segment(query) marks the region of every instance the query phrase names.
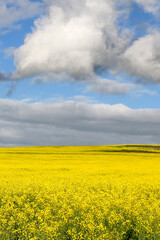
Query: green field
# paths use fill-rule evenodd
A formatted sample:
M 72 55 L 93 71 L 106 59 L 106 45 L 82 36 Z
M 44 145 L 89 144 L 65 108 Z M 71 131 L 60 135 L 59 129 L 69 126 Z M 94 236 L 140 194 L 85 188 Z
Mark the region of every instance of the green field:
M 122 146 L 104 146 L 82 147 L 36 147 L 14 148 L 0 148 L 0 240 L 16 240 L 21 239 L 28 240 L 45 240 L 49 239 L 62 240 L 60 239 L 69 240 L 75 239 L 93 240 L 112 239 L 119 240 L 138 239 L 143 240 L 160 239 L 160 146 L 130 145 Z

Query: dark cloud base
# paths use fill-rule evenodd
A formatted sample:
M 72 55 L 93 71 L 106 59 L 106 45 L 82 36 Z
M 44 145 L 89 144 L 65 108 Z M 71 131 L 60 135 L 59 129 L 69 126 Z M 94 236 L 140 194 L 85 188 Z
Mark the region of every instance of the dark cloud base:
M 47 104 L 43 103 L 27 103 L 23 101 L 10 100 L 6 99 L 6 100 L 0 99 L 0 147 L 21 146 L 27 146 L 66 145 L 98 145 L 121 144 L 160 144 L 160 131 L 159 127 L 160 121 L 160 110 L 145 109 L 133 110 L 121 104 L 117 105 L 94 104 L 82 103 L 74 101 L 67 101 L 59 103 L 51 103 Z

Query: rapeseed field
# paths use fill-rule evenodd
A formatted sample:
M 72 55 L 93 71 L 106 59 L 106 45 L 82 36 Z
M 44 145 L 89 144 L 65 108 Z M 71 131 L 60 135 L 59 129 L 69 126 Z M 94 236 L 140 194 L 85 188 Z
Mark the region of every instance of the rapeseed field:
M 133 146 L 104 146 L 82 147 L 36 147 L 14 148 L 0 148 L 0 239 L 3 240 L 45 240 L 49 239 L 62 240 L 102 240 L 109 239 L 122 240 L 133 239 L 148 240 L 152 239 L 156 240 L 160 239 L 160 148 L 157 146 Z

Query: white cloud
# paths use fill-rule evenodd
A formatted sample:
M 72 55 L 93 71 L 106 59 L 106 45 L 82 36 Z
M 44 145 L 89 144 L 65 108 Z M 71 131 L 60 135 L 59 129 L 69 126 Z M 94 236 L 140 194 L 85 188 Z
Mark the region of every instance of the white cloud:
M 51 72 L 55 74 L 64 73 L 73 78 L 80 79 L 90 78 L 94 76 L 96 69 L 109 67 L 114 65 L 116 56 L 124 51 L 130 39 L 128 32 L 126 30 L 122 33 L 116 23 L 117 18 L 120 17 L 121 12 L 116 10 L 118 5 L 113 1 L 107 0 L 102 0 L 99 2 L 96 0 L 90 0 L 82 1 L 72 0 L 66 2 L 65 1 L 49 1 L 48 10 L 48 14 L 39 19 L 35 22 L 35 26 L 32 33 L 28 34 L 23 45 L 15 51 L 15 59 L 16 71 L 14 76 L 21 78 L 38 74 L 44 74 Z
M 134 76 L 147 79 L 151 81 L 159 82 L 160 70 L 159 71 L 160 59 L 155 60 L 154 55 L 157 51 L 159 39 L 159 33 L 155 34 L 149 34 L 135 41 L 132 46 L 128 45 L 131 38 L 127 36 L 128 32 L 126 30 L 120 33 L 116 21 L 120 14 L 116 9 L 117 5 L 114 1 L 104 0 L 98 2 L 94 0 L 79 1 L 73 0 L 68 2 L 54 1 L 47 1 L 48 5 L 48 15 L 44 16 L 36 21 L 34 31 L 27 36 L 23 45 L 15 51 L 15 62 L 16 68 L 15 77 L 21 78 L 38 74 L 47 74 L 48 72 L 56 74 L 65 74 L 67 80 L 69 77 L 79 79 L 94 78 L 96 70 L 99 68 L 118 71 L 120 65 L 121 71 L 125 71 Z M 153 1 L 144 2 L 139 0 L 137 2 L 145 7 L 155 5 Z
M 45 81 L 61 79 L 64 80 L 94 80 L 99 72 L 105 70 L 111 73 L 117 74 L 121 72 L 126 73 L 130 76 L 135 77 L 142 82 L 160 83 L 160 50 L 159 46 L 160 36 L 160 32 L 156 31 L 149 32 L 144 36 L 132 42 L 132 35 L 129 29 L 124 28 L 125 24 L 119 24 L 119 19 L 122 23 L 122 18 L 125 17 L 129 10 L 126 5 L 135 1 L 143 7 L 145 11 L 156 13 L 160 4 L 156 1 L 152 0 L 142 1 L 144 0 L 122 1 L 101 0 L 100 2 L 96 0 L 75 0 L 63 1 L 49 0 L 45 2 L 46 4 L 46 14 L 38 19 L 35 23 L 34 29 L 26 37 L 23 45 L 16 49 L 15 54 L 15 63 L 16 69 L 13 74 L 13 78 L 22 78 L 36 76 L 40 79 Z M 124 91 L 117 81 L 116 86 L 112 81 L 112 88 L 114 84 L 114 89 L 119 88 L 121 92 L 126 92 L 129 85 L 123 85 Z M 111 88 L 111 81 L 106 89 L 110 88 L 109 93 L 117 91 Z M 95 82 L 88 88 L 95 90 Z M 103 79 L 99 81 L 99 90 L 102 86 Z M 123 8 L 117 8 L 123 3 Z
M 141 109 L 133 110 L 121 104 L 113 105 L 80 102 L 75 100 L 71 101 L 65 101 L 57 103 L 45 103 L 39 102 L 31 103 L 23 101 L 4 99 L 0 99 L 0 146 L 40 145 L 81 145 L 104 144 L 139 143 L 147 143 L 158 144 L 160 140 L 160 132 L 159 128 L 160 120 L 160 110 L 146 109 Z
M 144 8 L 145 11 L 147 12 L 154 13 L 152 14 L 157 15 L 160 11 L 160 4 L 159 0 L 135 0 L 136 4 L 137 3 Z
M 40 13 L 41 7 L 42 5 L 43 4 L 38 1 L 24 0 L 0 0 L 0 29 L 12 27 L 14 23 L 16 23 L 21 20 L 28 19 L 26 18 L 31 18 Z
M 130 83 L 117 82 L 116 80 L 104 79 L 100 78 L 96 78 L 95 80 L 89 81 L 87 86 L 86 91 L 96 92 L 100 94 L 101 95 L 118 94 L 128 94 L 131 89 L 135 88 L 135 85 Z
M 160 33 L 158 32 L 153 33 L 155 32 L 146 35 L 146 36 L 142 37 L 137 40 L 133 42 L 132 46 L 129 47 L 121 57 L 121 61 L 119 63 L 120 67 L 129 73 L 134 76 L 136 76 L 142 79 L 146 79 L 149 83 L 149 81 L 157 83 L 160 83 L 160 49 L 159 45 L 160 39 Z
M 138 89 L 134 89 L 132 92 L 132 94 L 136 96 L 137 97 L 142 97 L 142 95 L 146 94 L 151 96 L 155 96 L 159 94 L 158 93 L 156 90 L 152 90 L 140 88 Z

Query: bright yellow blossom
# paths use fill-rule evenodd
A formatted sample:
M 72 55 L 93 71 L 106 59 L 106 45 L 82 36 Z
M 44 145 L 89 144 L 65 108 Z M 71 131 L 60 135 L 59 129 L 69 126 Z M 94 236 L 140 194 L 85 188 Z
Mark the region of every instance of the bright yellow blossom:
M 144 240 L 160 239 L 160 150 L 159 146 L 135 146 L 105 146 L 83 147 L 36 147 L 14 148 L 0 148 L 0 240 L 62 240 L 105 240 L 146 239 Z

